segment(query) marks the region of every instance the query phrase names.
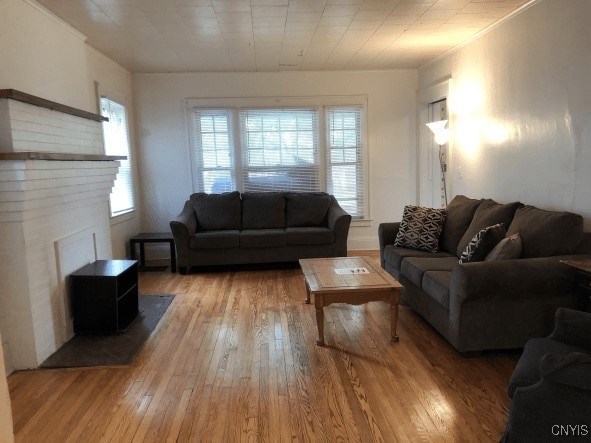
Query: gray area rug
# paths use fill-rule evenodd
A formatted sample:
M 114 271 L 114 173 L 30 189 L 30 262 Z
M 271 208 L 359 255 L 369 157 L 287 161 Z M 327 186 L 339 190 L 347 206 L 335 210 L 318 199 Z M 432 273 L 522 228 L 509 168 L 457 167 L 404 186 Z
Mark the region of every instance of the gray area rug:
M 175 295 L 140 295 L 138 299 L 139 313 L 137 317 L 126 330 L 118 334 L 106 335 L 76 335 L 42 363 L 41 368 L 53 368 L 76 367 L 122 365 L 130 364 L 137 355 L 145 342 L 157 325 L 173 299 Z

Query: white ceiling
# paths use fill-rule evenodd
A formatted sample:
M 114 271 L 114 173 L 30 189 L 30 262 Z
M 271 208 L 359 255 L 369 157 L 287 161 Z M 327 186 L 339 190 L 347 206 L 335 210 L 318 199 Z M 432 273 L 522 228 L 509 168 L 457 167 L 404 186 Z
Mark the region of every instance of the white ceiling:
M 464 42 L 477 33 L 514 12 L 531 0 L 37 0 L 45 7 L 88 37 L 88 43 L 133 72 L 233 72 L 303 70 L 307 71 L 416 68 Z

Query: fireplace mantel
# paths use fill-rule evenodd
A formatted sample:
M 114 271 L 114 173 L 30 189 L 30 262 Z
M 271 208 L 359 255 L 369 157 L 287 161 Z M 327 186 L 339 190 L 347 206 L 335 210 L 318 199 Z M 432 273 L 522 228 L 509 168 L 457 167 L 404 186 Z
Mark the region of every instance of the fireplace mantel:
M 34 160 L 57 161 L 112 161 L 125 160 L 127 156 L 118 156 L 95 154 L 82 154 L 60 153 L 34 152 L 28 151 L 30 152 L 0 152 L 0 161 L 19 161 Z
M 26 93 L 13 89 L 0 89 L 0 98 L 6 98 L 37 106 L 67 114 L 99 122 L 108 121 L 108 118 L 100 115 L 68 106 Z

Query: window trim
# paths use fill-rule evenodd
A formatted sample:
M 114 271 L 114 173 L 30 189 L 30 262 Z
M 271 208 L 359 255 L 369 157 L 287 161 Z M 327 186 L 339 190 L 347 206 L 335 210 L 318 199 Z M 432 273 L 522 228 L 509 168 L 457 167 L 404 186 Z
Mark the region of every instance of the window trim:
M 133 157 L 131 139 L 131 130 L 129 122 L 129 113 L 126 105 L 121 101 L 115 100 L 106 95 L 101 95 L 99 98 L 99 110 L 102 116 L 102 101 L 103 99 L 122 107 L 125 117 L 127 145 L 128 151 L 126 155 L 129 166 L 129 179 L 130 177 L 129 188 L 131 191 L 131 204 L 129 208 L 113 213 L 111 199 L 112 190 L 109 196 L 109 219 L 113 220 L 126 215 L 133 213 L 137 210 L 136 203 L 136 198 L 135 183 L 134 179 L 135 173 L 133 165 Z M 108 122 L 102 122 L 103 150 L 106 155 L 107 153 L 107 149 L 105 135 L 105 126 Z M 117 174 L 119 173 L 119 168 Z
M 368 95 L 352 95 L 348 96 L 285 97 L 233 97 L 211 98 L 189 98 L 185 100 L 187 129 L 188 133 L 187 143 L 189 152 L 193 193 L 197 188 L 195 165 L 195 156 L 193 150 L 196 135 L 193 126 L 193 113 L 195 109 L 211 110 L 220 109 L 230 109 L 232 113 L 232 136 L 234 140 L 234 169 L 241 168 L 236 162 L 241 160 L 240 138 L 236 138 L 240 131 L 235 119 L 241 109 L 248 108 L 294 108 L 317 107 L 320 113 L 317 120 L 318 132 L 320 178 L 321 189 L 326 189 L 326 180 L 327 166 L 326 162 L 327 144 L 326 108 L 354 106 L 362 108 L 360 124 L 360 138 L 362 145 L 362 161 L 364 214 L 352 221 L 361 222 L 371 220 L 371 210 L 369 198 L 369 156 L 368 133 Z M 240 188 L 239 177 L 235 177 L 238 189 Z

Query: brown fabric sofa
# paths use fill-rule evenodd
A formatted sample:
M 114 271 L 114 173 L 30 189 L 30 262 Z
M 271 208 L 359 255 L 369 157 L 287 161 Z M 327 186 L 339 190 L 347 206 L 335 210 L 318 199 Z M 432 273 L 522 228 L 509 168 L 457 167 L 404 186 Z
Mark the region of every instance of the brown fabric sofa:
M 591 254 L 591 233 L 583 233 L 583 217 L 573 213 L 548 211 L 516 202 L 503 205 L 489 199 L 473 199 L 458 195 L 448 206 L 446 219 L 440 239 L 440 251 L 433 253 L 393 246 L 400 223 L 382 223 L 379 228 L 381 266 L 404 285 L 402 299 L 434 327 L 460 352 L 516 348 L 523 347 L 529 338 L 546 336 L 552 329 L 555 310 L 559 307 L 575 307 L 577 303 L 575 271 L 559 261 L 580 254 Z M 522 242 L 522 256 L 517 259 L 482 261 L 459 264 L 458 258 L 475 234 L 484 228 L 501 222 L 507 228 L 507 236 L 519 232 Z
M 228 192 L 220 194 L 197 193 L 190 196 L 181 213 L 170 224 L 176 246 L 179 271 L 185 275 L 194 266 L 227 265 L 257 263 L 292 262 L 302 258 L 347 256 L 347 240 L 351 216 L 340 207 L 334 196 L 324 193 L 270 192 L 250 193 Z

